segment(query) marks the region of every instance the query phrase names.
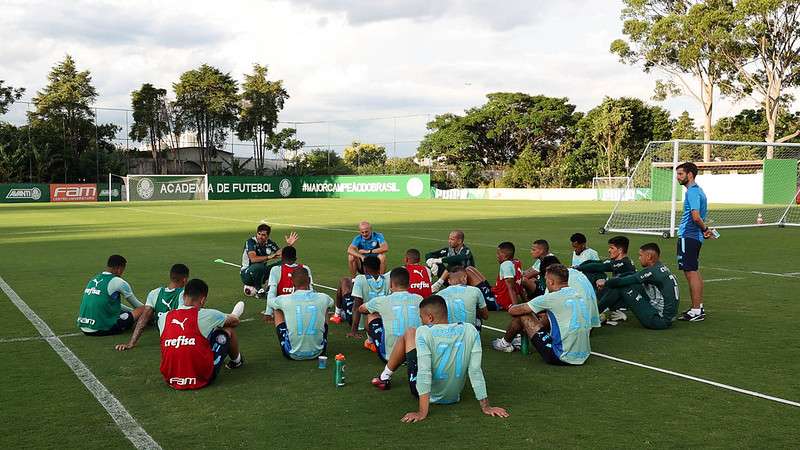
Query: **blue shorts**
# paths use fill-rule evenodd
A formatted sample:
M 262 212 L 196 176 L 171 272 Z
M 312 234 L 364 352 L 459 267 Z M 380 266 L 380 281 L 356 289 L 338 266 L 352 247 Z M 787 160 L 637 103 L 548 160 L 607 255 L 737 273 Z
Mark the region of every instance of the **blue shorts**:
M 210 333 L 208 337 L 208 341 L 212 351 L 214 368 L 213 374 L 209 382 L 209 384 L 214 381 L 230 351 L 230 338 L 227 332 L 222 329 L 216 329 Z
M 276 326 L 276 331 L 283 356 L 290 360 L 296 360 L 290 356 L 292 348 L 288 333 L 288 328 L 285 321 L 284 322 Z M 319 355 L 325 355 L 327 350 L 327 342 L 328 324 L 326 323 L 324 327 L 322 344 L 323 348 Z
M 368 334 L 377 347 L 378 350 L 377 355 L 385 364 L 387 361 L 386 349 L 385 344 L 385 330 L 383 325 L 382 318 L 377 318 L 369 322 L 367 329 Z
M 679 238 L 677 242 L 677 255 L 678 269 L 686 272 L 693 271 L 697 271 L 699 268 L 699 256 L 702 244 L 702 242 L 696 239 L 688 238 Z

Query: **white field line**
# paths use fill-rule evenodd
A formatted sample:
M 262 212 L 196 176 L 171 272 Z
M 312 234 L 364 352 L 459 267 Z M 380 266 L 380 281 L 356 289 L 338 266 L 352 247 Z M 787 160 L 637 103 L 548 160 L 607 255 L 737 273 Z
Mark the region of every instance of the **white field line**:
M 729 281 L 745 279 L 742 277 L 732 277 L 730 278 L 708 279 L 704 280 L 704 283 L 716 282 Z
M 47 337 L 39 335 L 41 336 L 10 338 L 0 339 L 0 343 L 4 343 L 23 342 L 28 341 L 43 340 L 47 338 Z M 82 335 L 82 333 L 70 333 L 69 334 L 65 334 L 54 336 L 58 338 L 71 337 Z
M 138 449 L 162 449 L 159 445 L 138 423 L 108 389 L 104 386 L 84 363 L 54 334 L 52 330 L 19 296 L 5 281 L 1 276 L 0 278 L 0 287 L 19 310 L 34 326 L 41 335 L 64 362 L 70 368 L 89 391 L 106 410 L 129 441 Z
M 655 371 L 674 376 L 732 391 L 743 394 L 776 402 L 796 407 L 800 407 L 800 403 L 764 394 L 709 380 L 684 374 L 639 363 L 596 352 L 591 352 L 591 355 L 634 366 Z M 503 333 L 505 333 L 505 330 L 484 325 L 481 327 Z
M 775 273 L 759 271 L 750 271 L 737 269 L 733 269 L 717 267 L 707 267 L 710 269 L 728 272 L 739 273 L 751 274 L 773 276 L 785 278 L 800 278 L 793 273 Z

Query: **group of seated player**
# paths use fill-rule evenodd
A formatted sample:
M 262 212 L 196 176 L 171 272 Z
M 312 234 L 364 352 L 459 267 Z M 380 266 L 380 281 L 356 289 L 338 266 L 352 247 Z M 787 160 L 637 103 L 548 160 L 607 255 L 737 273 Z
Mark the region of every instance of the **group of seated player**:
M 529 341 L 547 363 L 558 365 L 581 365 L 590 355 L 590 331 L 603 323 L 616 324 L 627 319 L 625 311 L 631 311 L 647 329 L 669 328 L 677 312 L 678 289 L 675 278 L 659 260 L 660 250 L 654 242 L 640 246 L 639 260 L 644 270 L 637 272 L 627 255 L 629 240 L 621 235 L 608 240 L 609 258 L 601 262 L 597 252 L 586 246 L 586 237 L 577 232 L 570 239 L 574 250 L 570 267 L 564 266 L 549 250 L 548 241 L 536 240 L 531 247 L 533 265 L 525 271 L 510 241 L 497 246 L 498 275 L 493 287 L 476 267 L 472 252 L 464 243 L 464 233 L 457 229 L 449 234 L 447 247 L 427 253 L 423 265 L 420 251 L 411 248 L 405 252 L 402 265 L 386 272 L 388 243 L 364 221 L 347 251 L 349 275 L 340 280 L 335 299 L 314 290 L 310 268 L 297 262 L 296 233 L 288 235 L 283 249 L 269 238 L 271 228 L 263 223 L 245 244 L 240 275 L 247 295 L 265 298 L 263 321 L 274 322 L 281 351 L 290 360 L 312 360 L 327 353 L 328 322 L 349 324 L 348 337 L 364 339 L 364 347 L 375 352 L 386 366 L 371 382 L 380 390 L 390 389 L 393 372 L 406 363 L 412 393 L 419 398 L 419 410 L 404 416 L 403 421 L 419 421 L 427 416 L 429 403 L 457 403 L 468 375 L 484 414 L 506 417 L 505 409 L 490 406 L 481 367 L 480 329 L 490 310 L 505 310 L 512 316 L 504 336 L 491 342 L 493 349 L 510 353 Z M 128 343 L 115 345 L 121 351 L 135 347 L 147 324 L 155 321 L 161 336 L 161 371 L 166 383 L 176 389 L 198 389 L 213 382 L 227 357 L 227 368 L 236 369 L 244 364 L 235 331 L 245 303 L 237 303 L 230 315 L 205 307 L 209 286 L 200 279 L 189 279 L 189 268 L 179 263 L 171 267 L 169 283 L 150 292 L 143 305 L 122 277 L 127 261 L 120 255 L 111 255 L 106 270 L 91 279 L 85 288 L 77 324 L 86 335 L 99 336 L 118 334 L 136 325 Z M 124 298 L 133 308 L 121 305 Z

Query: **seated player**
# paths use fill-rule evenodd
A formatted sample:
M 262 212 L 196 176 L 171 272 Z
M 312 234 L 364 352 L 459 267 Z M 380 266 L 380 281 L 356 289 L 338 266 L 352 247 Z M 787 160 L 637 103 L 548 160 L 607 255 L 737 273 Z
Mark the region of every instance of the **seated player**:
M 272 310 L 269 306 L 269 300 L 276 298 L 277 296 L 291 294 L 295 289 L 292 279 L 292 274 L 295 268 L 303 266 L 308 272 L 311 280 L 310 285 L 313 285 L 313 280 L 309 266 L 297 264 L 297 255 L 296 248 L 292 246 L 287 246 L 282 249 L 281 254 L 281 264 L 276 266 L 271 267 L 267 283 L 268 287 L 267 294 L 267 305 L 264 313 L 266 322 L 272 320 Z
M 147 324 L 151 323 L 154 314 L 156 315 L 156 319 L 161 316 L 183 304 L 183 290 L 188 280 L 189 272 L 189 268 L 183 264 L 174 264 L 170 270 L 170 280 L 167 285 L 154 289 L 148 294 L 144 308 L 141 315 L 138 318 L 130 339 L 127 344 L 118 344 L 114 347 L 119 351 L 123 351 L 135 347 Z
M 394 268 L 390 273 L 390 289 L 392 293 L 386 296 L 377 297 L 359 306 L 359 311 L 363 314 L 367 314 L 367 327 L 368 335 L 377 347 L 377 354 L 380 359 L 385 362 L 392 351 L 396 339 L 404 334 L 406 329 L 419 326 L 419 304 L 422 299 L 419 295 L 408 293 L 409 281 L 409 273 L 404 267 Z
M 640 246 L 639 253 L 639 260 L 644 270 L 632 274 L 599 281 L 600 285 L 605 285 L 606 294 L 601 299 L 598 308 L 602 311 L 607 308 L 613 310 L 623 305 L 633 312 L 644 328 L 660 330 L 671 327 L 673 322 L 676 318 L 679 299 L 679 290 L 676 278 L 671 272 L 660 260 L 660 247 L 653 242 Z
M 444 287 L 447 279 L 447 267 L 451 265 L 459 265 L 465 267 L 474 267 L 475 265 L 473 254 L 469 248 L 464 243 L 465 234 L 460 230 L 455 230 L 449 233 L 448 240 L 448 246 L 425 254 L 426 265 L 431 268 L 433 275 L 440 278 L 432 287 L 433 293 Z
M 419 306 L 420 319 L 423 325 L 417 328 L 409 328 L 403 336 L 399 336 L 383 373 L 372 381 L 373 385 L 383 390 L 389 389 L 391 384 L 391 375 L 405 360 L 408 370 L 409 385 L 412 395 L 419 398 L 419 410 L 404 415 L 402 422 L 417 422 L 425 419 L 429 412 L 429 403 L 442 404 L 458 403 L 468 374 L 474 392 L 483 413 L 490 416 L 509 417 L 505 409 L 491 406 L 486 391 L 486 385 L 481 366 L 482 352 L 479 333 L 468 323 L 448 323 L 447 307 L 443 298 L 436 294 L 423 300 Z
M 479 289 L 467 284 L 468 278 L 464 267 L 460 266 L 450 266 L 448 280 L 449 286 L 439 291 L 438 295 L 444 299 L 447 305 L 448 323 L 458 323 L 460 322 L 472 324 L 480 331 L 483 320 L 487 320 L 489 315 L 485 300 Z
M 587 239 L 585 235 L 581 233 L 575 233 L 570 238 L 571 245 L 573 249 L 572 262 L 573 267 L 577 266 L 586 261 L 600 261 L 599 254 L 594 249 L 587 247 Z
M 499 309 L 506 310 L 512 305 L 520 303 L 524 300 L 524 291 L 521 284 L 522 275 L 521 262 L 514 257 L 515 253 L 515 248 L 512 242 L 502 242 L 498 247 L 496 251 L 497 260 L 500 265 L 498 274 L 495 285 L 492 289 Z
M 366 255 L 376 255 L 380 262 L 380 273 L 386 272 L 386 254 L 389 249 L 388 244 L 382 234 L 373 231 L 370 223 L 366 221 L 362 221 L 359 225 L 359 235 L 355 236 L 348 248 L 347 252 L 348 256 L 348 266 L 352 277 L 364 271 L 360 268 Z
M 610 258 L 602 262 L 596 261 L 587 261 L 574 268 L 585 274 L 596 287 L 601 304 L 602 302 L 602 296 L 606 294 L 602 291 L 600 280 L 605 280 L 606 272 L 611 272 L 612 276 L 616 277 L 631 274 L 635 272 L 635 267 L 628 256 L 629 240 L 626 236 L 615 236 L 608 240 L 608 253 Z M 617 325 L 620 321 L 624 321 L 628 318 L 623 311 L 617 310 L 611 310 L 608 315 L 608 325 Z M 609 301 L 608 303 L 618 303 Z M 601 309 L 600 312 L 605 311 Z
M 352 330 L 347 337 L 363 337 L 357 332 L 363 329 L 361 322 L 362 315 L 359 309 L 360 305 L 377 297 L 389 295 L 389 274 L 380 274 L 380 260 L 374 255 L 365 258 L 363 264 L 364 274 L 359 274 L 354 279 L 347 277 L 341 279 L 336 293 L 336 313 L 330 318 L 331 322 L 340 323 L 345 320 L 352 325 Z
M 271 229 L 269 225 L 263 223 L 258 226 L 256 235 L 247 240 L 243 251 L 240 275 L 242 281 L 244 285 L 244 294 L 250 296 L 256 296 L 263 287 L 270 267 L 279 264 L 278 262 L 268 263 L 281 257 L 281 252 L 280 248 L 274 241 L 270 239 Z M 291 232 L 285 239 L 287 245 L 291 246 L 298 240 L 298 236 L 295 232 Z
M 183 304 L 158 318 L 158 325 L 161 337 L 161 361 L 160 370 L 166 383 L 176 389 L 180 390 L 204 388 L 215 380 L 226 357 L 231 358 L 225 366 L 231 369 L 237 369 L 245 363 L 239 351 L 238 339 L 234 328 L 238 326 L 244 309 L 244 302 L 238 302 L 231 314 L 226 314 L 214 309 L 205 309 L 208 293 L 208 285 L 200 279 L 192 279 L 185 286 L 183 296 Z
M 533 258 L 533 262 L 531 267 L 523 273 L 521 283 L 530 298 L 535 297 L 544 293 L 544 280 L 540 277 L 540 273 L 545 273 L 541 265 L 543 258 L 550 256 L 554 256 L 550 251 L 549 242 L 543 239 L 539 239 L 532 242 L 530 253 Z
M 404 266 L 409 272 L 410 278 L 409 293 L 417 294 L 424 298 L 428 297 L 432 294 L 431 283 L 431 273 L 428 267 L 420 264 L 421 256 L 419 250 L 413 248 L 406 251 L 404 259 Z
M 496 350 L 504 352 L 513 352 L 513 347 L 510 340 L 520 332 L 524 332 L 546 363 L 556 365 L 581 365 L 589 356 L 591 351 L 589 339 L 591 328 L 600 325 L 596 310 L 592 309 L 590 301 L 582 296 L 579 291 L 568 286 L 569 273 L 567 268 L 559 263 L 546 268 L 545 276 L 548 293 L 537 297 L 524 304 L 512 306 L 509 310 L 512 320 L 507 329 L 505 336 L 492 341 L 492 347 Z M 541 317 L 536 315 L 543 312 L 547 313 Z
M 305 267 L 296 267 L 292 273 L 292 280 L 295 290 L 291 294 L 279 296 L 269 301 L 269 307 L 274 310 L 276 329 L 280 346 L 283 354 L 287 358 L 293 360 L 304 360 L 313 359 L 326 353 L 328 326 L 326 322 L 327 310 L 332 307 L 334 303 L 332 298 L 326 294 L 310 290 L 310 275 Z
M 108 258 L 106 270 L 92 278 L 87 284 L 84 290 L 77 320 L 77 325 L 86 336 L 103 336 L 119 334 L 132 327 L 144 310 L 144 305 L 137 299 L 128 283 L 122 278 L 127 262 L 125 258 L 119 255 L 112 255 Z M 121 304 L 121 296 L 134 308 L 133 310 Z

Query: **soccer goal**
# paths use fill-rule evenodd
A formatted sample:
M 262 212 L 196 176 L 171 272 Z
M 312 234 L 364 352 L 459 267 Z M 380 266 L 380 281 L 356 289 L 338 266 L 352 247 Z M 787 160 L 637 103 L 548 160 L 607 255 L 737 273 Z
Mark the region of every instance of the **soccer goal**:
M 203 174 L 199 175 L 129 175 L 121 178 L 123 186 L 122 191 L 122 199 L 126 201 L 180 200 L 208 200 L 208 175 Z M 108 183 L 111 184 L 111 176 Z
M 626 188 L 628 184 L 629 177 L 594 177 L 592 181 L 592 188 L 596 194 L 596 200 L 601 201 L 617 201 L 623 198 L 624 194 L 635 194 L 635 192 L 628 192 Z M 635 199 L 632 197 L 627 199 L 630 200 Z
M 613 232 L 660 235 L 666 238 L 675 237 L 682 213 L 684 188 L 676 181 L 676 169 L 682 162 L 691 161 L 698 166 L 699 172 L 696 181 L 707 195 L 709 207 L 706 223 L 717 229 L 771 226 L 800 226 L 800 170 L 798 166 L 800 159 L 800 144 L 690 140 L 650 141 L 628 179 L 626 185 L 604 227 L 600 229 L 600 233 Z

